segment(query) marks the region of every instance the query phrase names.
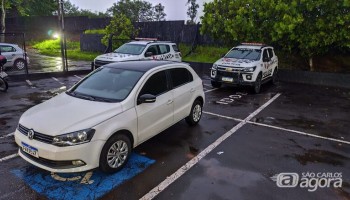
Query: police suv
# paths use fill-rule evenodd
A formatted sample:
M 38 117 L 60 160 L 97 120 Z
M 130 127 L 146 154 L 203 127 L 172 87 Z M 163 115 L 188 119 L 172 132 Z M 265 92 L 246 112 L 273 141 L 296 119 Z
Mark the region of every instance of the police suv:
M 214 63 L 211 69 L 211 83 L 213 87 L 219 88 L 222 84 L 237 85 L 235 86 L 245 85 L 252 86 L 254 92 L 259 93 L 261 88 L 261 84 L 266 82 L 270 80 L 275 84 L 278 68 L 278 57 L 275 55 L 273 47 L 264 44 L 258 43 L 242 43 L 242 44 L 231 49 L 225 56 Z
M 176 43 L 165 41 L 159 41 L 155 38 L 136 38 L 136 40 L 128 43 L 124 44 L 117 49 L 113 52 L 97 56 L 94 60 L 94 67 L 97 68 L 103 65 L 115 62 L 135 60 L 165 60 L 182 62 L 181 54 L 176 44 Z

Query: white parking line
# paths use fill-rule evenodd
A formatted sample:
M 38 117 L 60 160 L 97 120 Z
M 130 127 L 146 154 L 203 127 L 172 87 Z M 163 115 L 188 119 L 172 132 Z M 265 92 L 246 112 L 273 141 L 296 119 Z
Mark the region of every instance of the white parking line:
M 215 88 L 210 90 L 205 91 L 205 93 L 211 92 L 217 90 L 219 88 Z
M 31 81 L 30 80 L 26 80 L 27 84 L 31 87 L 34 87 Z
M 0 163 L 11 159 L 20 156 L 16 153 L 11 155 L 10 155 L 0 159 Z
M 77 75 L 73 75 L 77 78 L 80 79 L 81 79 L 83 78 Z
M 0 137 L 0 139 L 2 139 L 13 136 L 14 135 L 14 131 L 13 133 L 10 133 L 6 135 Z
M 193 158 L 171 175 L 169 176 L 157 186 L 150 191 L 141 198 L 140 200 L 148 200 L 152 199 L 165 189 L 171 184 L 185 173 L 201 160 L 204 157 L 208 154 L 216 147 L 222 143 L 224 141 L 230 136 L 243 126 L 251 119 L 269 105 L 280 96 L 280 92 L 254 112 L 252 113 L 246 118 L 230 130 L 223 135 L 201 152 L 195 157 Z
M 203 111 L 204 115 L 205 114 L 216 116 L 222 118 L 224 118 L 240 122 L 243 121 L 244 121 L 244 120 L 236 118 L 234 118 L 227 116 L 217 114 L 209 112 Z
M 63 85 L 65 84 L 57 79 L 58 78 L 53 77 L 51 78 L 62 85 Z

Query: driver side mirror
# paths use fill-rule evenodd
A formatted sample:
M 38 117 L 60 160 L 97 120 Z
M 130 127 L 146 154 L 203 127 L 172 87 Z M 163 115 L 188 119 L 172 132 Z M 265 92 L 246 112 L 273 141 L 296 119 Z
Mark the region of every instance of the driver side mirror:
M 145 57 L 150 57 L 154 54 L 151 52 L 146 52 L 145 55 Z
M 139 105 L 145 103 L 154 103 L 156 100 L 156 96 L 155 96 L 151 94 L 144 94 L 140 96 L 137 101 L 137 105 Z

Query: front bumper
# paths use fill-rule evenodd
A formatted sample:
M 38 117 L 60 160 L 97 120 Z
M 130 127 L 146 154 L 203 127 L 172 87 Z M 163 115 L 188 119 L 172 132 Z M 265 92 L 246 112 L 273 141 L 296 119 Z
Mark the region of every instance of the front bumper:
M 217 70 L 211 70 L 211 76 L 210 74 L 211 81 L 213 81 L 236 86 L 242 85 L 249 86 L 253 86 L 255 82 L 253 80 L 254 76 L 253 72 L 228 72 Z
M 25 160 L 34 165 L 38 167 L 51 172 L 64 173 L 80 172 L 85 171 L 96 168 L 99 166 L 100 153 L 104 145 L 105 141 L 91 141 L 91 142 L 79 145 L 66 147 L 58 147 L 51 144 L 44 143 L 37 140 L 30 140 L 28 137 L 16 130 L 15 133 L 15 140 L 19 148 L 18 154 Z M 37 149 L 39 158 L 30 155 L 24 152 L 21 147 L 22 143 L 23 142 Z M 85 164 L 81 166 L 76 166 L 72 164 L 72 161 L 79 161 L 77 160 L 83 161 Z

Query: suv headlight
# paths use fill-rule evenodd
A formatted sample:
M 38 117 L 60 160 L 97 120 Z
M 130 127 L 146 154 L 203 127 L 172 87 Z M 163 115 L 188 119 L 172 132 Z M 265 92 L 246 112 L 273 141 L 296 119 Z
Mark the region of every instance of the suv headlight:
M 254 72 L 256 68 L 256 66 L 252 67 L 248 67 L 243 70 L 245 72 Z
M 70 133 L 57 136 L 54 137 L 53 140 L 52 144 L 56 146 L 72 146 L 81 144 L 85 143 L 90 142 L 95 132 L 95 129 L 84 129 L 86 130 L 82 130 Z
M 217 64 L 213 64 L 212 69 L 213 70 L 217 70 L 218 65 Z

